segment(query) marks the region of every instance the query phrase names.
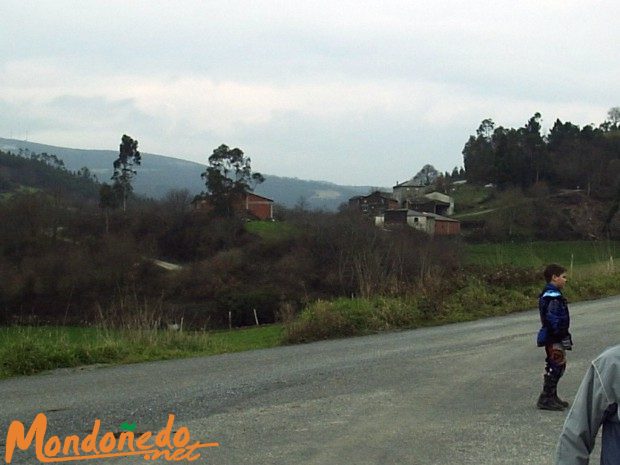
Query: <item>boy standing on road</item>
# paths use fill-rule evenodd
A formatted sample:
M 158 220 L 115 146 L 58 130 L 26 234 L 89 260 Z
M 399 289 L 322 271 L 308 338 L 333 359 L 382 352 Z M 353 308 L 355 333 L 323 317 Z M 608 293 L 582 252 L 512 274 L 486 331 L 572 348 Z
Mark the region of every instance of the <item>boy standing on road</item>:
M 537 401 L 537 408 L 547 410 L 564 410 L 569 404 L 558 397 L 557 392 L 557 385 L 565 370 L 566 364 L 566 350 L 572 350 L 572 339 L 569 330 L 570 320 L 567 302 L 561 291 L 567 282 L 566 269 L 556 264 L 550 264 L 545 268 L 544 276 L 547 283 L 539 297 L 539 311 L 542 326 L 538 333 L 537 342 L 538 347 L 545 347 L 546 355 L 546 360 L 543 390 Z

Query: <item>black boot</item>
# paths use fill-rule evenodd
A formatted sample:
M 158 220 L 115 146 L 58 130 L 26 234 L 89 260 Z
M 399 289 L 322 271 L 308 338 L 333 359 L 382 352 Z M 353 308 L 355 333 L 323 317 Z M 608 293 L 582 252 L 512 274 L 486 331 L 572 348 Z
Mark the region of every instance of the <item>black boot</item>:
M 544 378 L 543 392 L 540 395 L 537 402 L 537 407 L 544 410 L 561 411 L 567 407 L 565 405 L 556 400 L 557 396 L 556 392 L 557 384 L 558 379 L 553 379 L 550 375 L 545 375 Z
M 555 402 L 561 405 L 565 408 L 568 408 L 570 404 L 568 403 L 570 402 L 565 401 L 558 397 L 557 392 L 557 382 L 556 384 L 556 388 L 554 389 L 553 396 Z
M 565 408 L 566 408 L 570 405 L 569 402 L 567 402 L 559 398 L 557 394 L 557 386 L 562 375 L 564 370 L 560 371 L 560 376 L 556 377 L 551 383 L 552 391 L 552 395 L 556 403 L 560 404 L 561 405 Z

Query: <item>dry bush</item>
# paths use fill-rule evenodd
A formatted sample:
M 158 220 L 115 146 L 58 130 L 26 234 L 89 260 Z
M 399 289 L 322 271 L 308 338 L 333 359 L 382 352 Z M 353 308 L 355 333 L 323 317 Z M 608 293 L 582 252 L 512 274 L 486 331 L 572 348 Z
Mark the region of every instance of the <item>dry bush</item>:
M 97 316 L 96 325 L 104 329 L 145 330 L 156 330 L 161 327 L 164 318 L 163 303 L 162 299 L 149 299 L 144 297 L 140 297 L 135 293 L 126 292 L 128 293 L 119 293 L 113 301 L 107 306 L 96 305 L 97 309 Z
M 243 278 L 244 257 L 241 249 L 230 249 L 232 250 L 221 251 L 212 257 L 186 267 L 181 271 L 171 276 L 170 293 L 171 297 L 183 300 L 191 300 L 196 301 L 200 300 L 211 299 L 216 295 L 232 287 L 237 287 Z
M 448 270 L 457 266 L 461 258 L 456 241 L 434 239 L 410 228 L 399 228 L 388 231 L 376 227 L 366 218 L 352 212 L 344 212 L 338 215 L 332 215 L 321 217 L 312 225 L 307 228 L 307 236 L 304 242 L 311 251 L 321 269 L 320 275 L 333 277 L 332 292 L 336 295 L 349 295 L 353 294 L 365 297 L 377 295 L 394 295 L 406 293 L 423 277 L 428 269 L 438 266 Z M 323 289 L 329 288 L 329 283 L 322 282 Z
M 493 266 L 492 268 L 476 267 L 468 267 L 471 273 L 481 277 L 483 281 L 490 285 L 507 287 L 526 286 L 532 284 L 539 284 L 544 282 L 543 271 L 532 268 L 518 267 L 506 264 Z

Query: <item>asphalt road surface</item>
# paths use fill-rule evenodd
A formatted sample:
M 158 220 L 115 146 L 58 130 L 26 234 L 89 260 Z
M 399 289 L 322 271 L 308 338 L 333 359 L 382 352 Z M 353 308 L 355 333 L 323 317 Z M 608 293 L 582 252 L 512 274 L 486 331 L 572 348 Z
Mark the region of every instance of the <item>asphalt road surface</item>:
M 300 464 L 350 465 L 381 464 L 551 464 L 555 446 L 566 412 L 543 412 L 534 407 L 542 384 L 543 350 L 534 347 L 539 318 L 535 310 L 508 316 L 439 327 L 218 356 L 124 366 L 61 370 L 30 377 L 0 381 L 0 463 L 4 463 L 6 430 L 12 420 L 19 419 L 28 427 L 36 414 L 44 411 L 49 421 L 48 434 L 86 436 L 92 429 L 95 418 L 102 421 L 101 432 L 118 431 L 122 422 L 137 423 L 136 432 L 159 431 L 165 426 L 169 412 L 176 415 L 174 430 L 187 426 L 194 441 L 219 443 L 219 447 L 200 449 L 200 458 L 192 463 L 225 465 Z M 606 347 L 620 343 L 620 297 L 571 305 L 572 331 L 576 349 L 569 353 L 569 365 L 559 387 L 560 395 L 571 401 L 591 359 Z M 73 463 L 135 464 L 152 463 L 140 457 L 68 462 Z M 39 464 L 30 451 L 16 451 L 13 464 Z

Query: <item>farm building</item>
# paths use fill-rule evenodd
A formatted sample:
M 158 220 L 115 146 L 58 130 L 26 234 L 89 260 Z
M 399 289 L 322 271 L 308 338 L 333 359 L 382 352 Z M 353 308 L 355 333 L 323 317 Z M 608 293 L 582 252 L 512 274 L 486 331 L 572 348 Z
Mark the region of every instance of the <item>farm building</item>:
M 414 179 L 398 184 L 393 187 L 393 197 L 398 204 L 398 208 L 403 208 L 449 216 L 454 213 L 454 200 L 452 197 L 437 191 L 432 191 L 432 186 L 425 186 L 419 185 Z
M 414 197 L 406 200 L 406 207 L 417 211 L 433 213 L 444 216 L 451 216 L 454 212 L 454 199 L 447 195 L 434 191 L 418 197 Z
M 375 224 L 388 227 L 395 225 L 406 225 L 426 233 L 432 236 L 441 236 L 456 235 L 460 234 L 460 221 L 445 217 L 437 214 L 406 209 L 393 209 L 391 210 L 386 210 L 383 215 L 375 217 Z
M 274 200 L 252 193 L 247 193 L 243 199 L 245 211 L 249 213 L 258 219 L 263 220 L 273 220 L 273 208 Z
M 397 202 L 399 207 L 404 207 L 407 200 L 421 195 L 429 189 L 428 186 L 420 184 L 417 180 L 412 179 L 402 183 L 397 183 L 393 188 L 393 197 Z
M 233 207 L 236 213 L 250 219 L 269 220 L 273 220 L 273 200 L 253 193 L 245 193 L 235 202 Z M 194 200 L 192 203 L 194 208 L 198 210 L 204 210 L 208 211 L 212 209 L 212 207 L 208 198 Z
M 352 208 L 357 209 L 363 213 L 372 216 L 376 216 L 382 214 L 385 210 L 399 207 L 398 206 L 398 202 L 393 198 L 391 194 L 379 191 L 375 191 L 366 196 L 356 196 L 349 199 L 349 207 Z

